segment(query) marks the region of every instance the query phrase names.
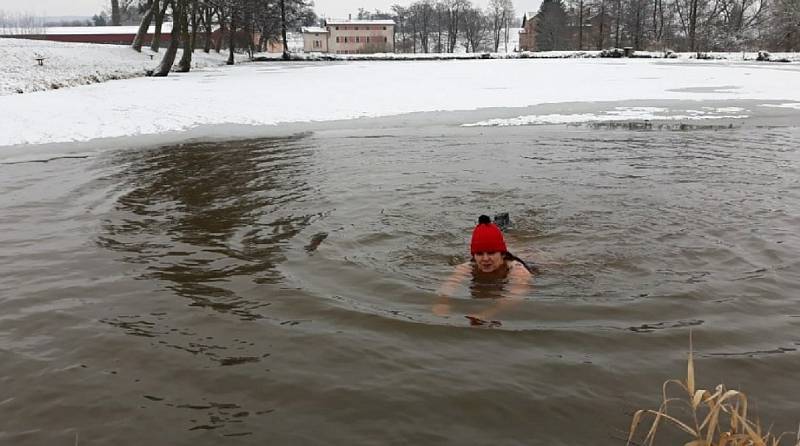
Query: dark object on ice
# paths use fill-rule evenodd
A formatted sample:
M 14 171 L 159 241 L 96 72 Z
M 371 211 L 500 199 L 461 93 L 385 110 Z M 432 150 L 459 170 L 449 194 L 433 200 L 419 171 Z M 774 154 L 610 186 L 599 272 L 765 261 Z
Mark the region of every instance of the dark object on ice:
M 613 48 L 611 49 L 606 49 L 602 50 L 599 54 L 599 57 L 604 58 L 620 58 L 624 56 L 625 55 L 624 50 L 617 48 Z
M 509 213 L 505 212 L 505 213 L 496 214 L 494 217 L 494 222 L 502 231 L 506 231 L 510 227 L 511 223 Z
M 757 61 L 776 62 L 790 62 L 790 60 L 786 58 L 782 58 L 778 59 L 772 58 L 772 56 L 769 52 L 763 51 L 759 51 L 756 59 Z

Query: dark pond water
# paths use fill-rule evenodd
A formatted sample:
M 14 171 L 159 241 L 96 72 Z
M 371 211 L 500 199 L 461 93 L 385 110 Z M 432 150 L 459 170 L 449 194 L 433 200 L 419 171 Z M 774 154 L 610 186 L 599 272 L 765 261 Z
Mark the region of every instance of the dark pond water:
M 759 415 L 778 430 L 794 429 L 800 417 L 800 292 L 800 151 L 800 129 L 790 127 L 687 131 L 638 131 L 556 127 L 464 128 L 434 126 L 421 129 L 331 131 L 221 143 L 191 143 L 147 149 L 109 151 L 97 157 L 0 166 L 0 444 L 167 445 L 578 444 L 623 444 L 633 410 L 658 405 L 663 380 L 684 377 L 690 329 L 693 333 L 700 386 L 720 383 L 747 391 Z M 472 328 L 464 317 L 494 303 L 461 289 L 446 319 L 430 313 L 439 284 L 466 255 L 470 231 L 478 215 L 506 211 L 514 222 L 506 238 L 515 251 L 542 265 L 522 303 L 497 315 L 502 327 Z

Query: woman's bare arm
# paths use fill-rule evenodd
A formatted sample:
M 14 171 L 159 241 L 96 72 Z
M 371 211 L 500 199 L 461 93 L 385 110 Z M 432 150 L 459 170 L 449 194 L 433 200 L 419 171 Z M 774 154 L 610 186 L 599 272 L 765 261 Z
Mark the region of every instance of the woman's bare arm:
M 436 302 L 433 306 L 432 311 L 436 316 L 446 316 L 449 312 L 449 298 L 452 297 L 463 282 L 471 273 L 471 265 L 468 263 L 464 263 L 457 266 L 451 275 L 440 287 L 437 294 L 439 296 Z

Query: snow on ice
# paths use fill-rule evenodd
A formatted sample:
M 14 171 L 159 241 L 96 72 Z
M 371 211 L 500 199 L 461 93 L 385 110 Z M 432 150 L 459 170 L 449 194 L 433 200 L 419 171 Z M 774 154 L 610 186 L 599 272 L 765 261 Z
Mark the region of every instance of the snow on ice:
M 781 106 L 791 108 L 800 103 L 800 64 L 775 64 L 725 60 L 651 59 L 508 59 L 432 61 L 264 62 L 218 68 L 221 56 L 213 55 L 202 69 L 183 74 L 173 73 L 167 78 L 135 78 L 50 91 L 0 96 L 0 161 L 23 154 L 31 144 L 74 142 L 126 136 L 135 138 L 220 124 L 266 125 L 388 116 L 412 112 L 471 110 L 493 107 L 513 108 L 549 103 L 642 100 L 684 100 L 697 101 L 760 100 L 785 103 Z M 19 73 L 19 65 L 34 65 L 31 44 L 50 47 L 42 79 L 78 79 L 96 72 L 135 71 L 150 63 L 148 56 L 123 47 L 96 45 L 54 45 L 50 43 L 0 39 L 0 68 L 4 93 L 36 81 L 33 75 Z M 744 118 L 749 111 L 734 107 L 708 109 L 699 102 L 679 116 L 669 117 L 669 112 L 651 107 L 614 109 L 597 115 L 553 115 L 515 118 L 505 123 L 490 121 L 480 125 L 505 125 L 532 122 L 579 122 L 583 120 Z M 204 60 L 199 51 L 195 61 Z

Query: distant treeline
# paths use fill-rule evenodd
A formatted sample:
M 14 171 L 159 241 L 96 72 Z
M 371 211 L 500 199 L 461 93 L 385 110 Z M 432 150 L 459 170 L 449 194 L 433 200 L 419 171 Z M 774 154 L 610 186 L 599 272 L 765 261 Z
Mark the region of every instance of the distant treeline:
M 402 53 L 451 53 L 463 50 L 474 52 L 506 50 L 515 50 L 517 28 L 524 22 L 533 29 L 535 50 L 584 50 L 631 47 L 637 50 L 710 51 L 738 51 L 762 49 L 772 51 L 800 51 L 800 0 L 544 0 L 537 12 L 516 13 L 510 0 L 491 0 L 485 9 L 478 8 L 469 0 L 417 0 L 405 6 L 397 4 L 387 11 L 359 9 L 356 19 L 390 19 L 396 22 L 395 49 Z M 267 40 L 283 40 L 283 32 L 299 30 L 300 26 L 322 24 L 313 11 L 313 2 L 306 0 L 109 0 L 110 9 L 96 14 L 91 21 L 64 23 L 59 25 L 106 25 L 139 24 L 150 14 L 154 22 L 171 19 L 175 10 L 183 11 L 194 34 L 215 27 L 236 31 L 231 35 L 259 33 L 260 42 L 243 42 L 237 47 L 257 51 Z M 30 14 L 7 14 L 0 10 L 0 34 L 34 32 L 50 24 Z
M 710 51 L 738 51 L 760 49 L 780 51 L 800 51 L 800 1 L 796 0 L 567 0 L 544 0 L 535 17 L 536 39 L 538 48 L 544 50 L 601 49 L 611 47 L 630 47 L 641 50 Z
M 761 49 L 776 51 L 800 51 L 800 0 L 544 0 L 538 11 L 521 14 L 525 21 L 533 21 L 535 50 L 585 50 L 630 47 L 638 50 L 709 51 L 737 51 Z M 509 1 L 492 0 L 486 10 L 477 9 L 469 0 L 419 0 L 406 7 L 394 5 L 389 12 L 377 11 L 371 14 L 361 10 L 359 18 L 393 19 L 397 24 L 397 50 L 401 52 L 453 52 L 457 42 L 472 51 L 497 50 L 498 42 L 506 41 L 508 26 L 520 26 L 521 19 L 512 19 L 514 12 Z

